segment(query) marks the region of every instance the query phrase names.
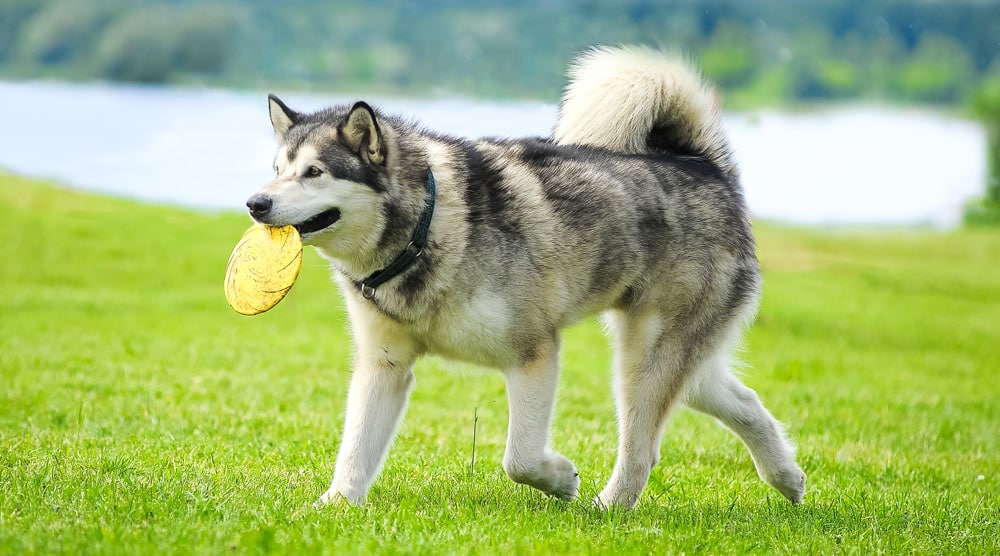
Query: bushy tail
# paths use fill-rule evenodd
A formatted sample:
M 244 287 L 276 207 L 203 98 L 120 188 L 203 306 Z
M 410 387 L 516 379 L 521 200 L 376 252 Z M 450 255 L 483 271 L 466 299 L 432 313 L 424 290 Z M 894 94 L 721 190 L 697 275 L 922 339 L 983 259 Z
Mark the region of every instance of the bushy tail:
M 568 70 L 570 81 L 563 96 L 553 138 L 558 143 L 596 146 L 631 154 L 666 152 L 701 155 L 712 161 L 726 174 L 736 176 L 737 172 L 722 125 L 721 113 L 714 90 L 683 59 L 643 47 L 622 46 L 618 47 L 596 47 L 580 55 Z

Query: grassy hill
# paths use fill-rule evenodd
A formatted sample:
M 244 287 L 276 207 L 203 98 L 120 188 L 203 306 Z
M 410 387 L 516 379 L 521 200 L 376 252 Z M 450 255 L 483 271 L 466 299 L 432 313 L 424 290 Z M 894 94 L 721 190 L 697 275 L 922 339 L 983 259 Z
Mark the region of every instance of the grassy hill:
M 998 552 L 1000 529 L 1000 341 L 1000 236 L 993 230 L 950 232 L 827 232 L 757 226 L 766 285 L 763 307 L 746 343 L 747 381 L 791 431 L 810 482 L 805 504 L 794 508 L 757 480 L 749 458 L 737 439 L 703 416 L 680 410 L 669 426 L 659 463 L 636 512 L 601 513 L 588 504 L 610 474 L 616 442 L 608 350 L 599 325 L 589 320 L 567 332 L 554 444 L 577 464 L 583 481 L 581 501 L 563 504 L 505 480 L 500 466 L 506 426 L 506 401 L 501 377 L 434 360 L 421 361 L 408 418 L 365 508 L 311 507 L 332 476 L 352 355 L 342 305 L 321 259 L 309 250 L 299 282 L 286 300 L 271 312 L 250 319 L 236 315 L 221 295 L 225 260 L 248 222 L 245 216 L 187 211 L 73 192 L 26 179 L 0 176 L 0 293 L 0 553 L 307 553 L 637 553 Z M 476 414 L 476 467 L 470 467 Z

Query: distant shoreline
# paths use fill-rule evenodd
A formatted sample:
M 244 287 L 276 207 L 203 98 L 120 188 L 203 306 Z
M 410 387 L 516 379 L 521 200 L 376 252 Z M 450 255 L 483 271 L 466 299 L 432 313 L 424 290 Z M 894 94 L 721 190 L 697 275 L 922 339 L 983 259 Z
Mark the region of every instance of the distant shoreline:
M 263 92 L 191 87 L 52 82 L 0 82 L 0 94 L 14 107 L 5 122 L 9 137 L 18 137 L 0 150 L 0 165 L 22 175 L 52 178 L 81 189 L 111 193 L 144 200 L 196 207 L 240 209 L 247 194 L 270 179 L 274 146 Z M 985 190 L 985 133 L 979 124 L 930 109 L 843 105 L 808 111 L 762 110 L 727 114 L 727 125 L 740 166 L 748 203 L 755 218 L 785 223 L 827 226 L 910 225 L 952 228 L 960 225 L 962 206 Z M 296 109 L 311 110 L 364 98 L 387 111 L 415 118 L 430 130 L 475 138 L 486 136 L 548 136 L 558 107 L 540 102 L 487 102 L 457 98 L 421 99 L 364 95 L 282 94 Z M 45 125 L 39 126 L 37 114 L 45 114 Z

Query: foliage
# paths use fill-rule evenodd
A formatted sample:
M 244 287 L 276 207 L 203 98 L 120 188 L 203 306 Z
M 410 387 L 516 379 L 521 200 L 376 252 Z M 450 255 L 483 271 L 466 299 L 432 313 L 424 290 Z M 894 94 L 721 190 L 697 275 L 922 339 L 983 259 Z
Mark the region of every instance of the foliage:
M 219 74 L 225 71 L 227 61 L 240 25 L 243 24 L 241 12 L 235 8 L 223 5 L 191 6 L 178 14 L 176 20 L 172 25 L 177 30 L 174 38 L 173 65 L 176 72 L 194 74 Z
M 697 60 L 707 75 L 722 88 L 733 88 L 746 85 L 752 78 L 759 63 L 757 54 L 752 46 L 754 42 L 752 32 L 744 26 L 729 22 L 725 22 L 717 26 L 706 46 L 700 49 Z
M 990 181 L 988 182 L 989 198 L 992 202 L 1000 203 L 1000 75 L 983 84 L 974 97 L 973 104 L 974 113 L 985 123 L 990 140 L 989 160 L 990 176 Z
M 0 0 L 0 64 L 9 63 L 17 46 L 18 31 L 32 20 L 33 16 L 44 6 L 36 0 Z
M 926 34 L 920 41 L 909 60 L 905 63 L 899 74 L 898 81 L 901 94 L 906 98 L 955 103 L 964 99 L 972 82 L 970 78 L 973 72 L 972 63 L 970 57 L 957 41 L 945 36 Z
M 988 172 L 986 194 L 983 199 L 972 204 L 967 210 L 966 219 L 969 223 L 984 224 L 1000 224 L 1000 71 L 996 77 L 984 83 L 974 96 L 972 105 L 974 113 L 980 118 L 986 128 L 987 136 L 987 148 Z
M 103 35 L 97 49 L 97 62 L 104 76 L 117 80 L 143 82 L 162 82 L 168 79 L 173 70 L 172 61 L 175 44 L 173 40 L 173 29 L 164 23 L 170 19 L 171 12 L 162 6 L 131 11 L 113 23 L 107 33 Z
M 20 56 L 30 63 L 42 65 L 58 65 L 78 61 L 92 53 L 94 40 L 99 37 L 116 9 L 110 4 L 93 5 L 72 0 L 64 0 L 44 7 L 29 23 L 23 30 L 20 41 Z
M 746 451 L 733 436 L 702 416 L 679 410 L 668 427 L 659 464 L 635 513 L 601 513 L 588 504 L 611 471 L 616 440 L 607 343 L 598 324 L 590 320 L 568 331 L 553 443 L 579 464 L 584 498 L 564 504 L 507 481 L 500 470 L 507 416 L 503 383 L 496 374 L 473 377 L 447 373 L 441 361 L 423 361 L 406 423 L 366 508 L 311 507 L 331 478 L 352 355 L 343 310 L 325 264 L 310 250 L 295 290 L 273 311 L 254 318 L 239 317 L 225 305 L 221 284 L 226 257 L 248 222 L 243 215 L 196 213 L 80 194 L 21 179 L 0 176 L 0 235 L 7 239 L 0 274 L 0 490 L 0 553 L 445 553 L 476 554 L 631 553 L 997 553 L 1000 549 L 1000 453 L 996 325 L 1000 316 L 1000 274 L 995 272 L 1000 236 L 991 231 L 896 234 L 825 233 L 757 226 L 765 286 L 764 305 L 746 343 L 747 379 L 775 414 L 788 424 L 810 482 L 805 504 L 794 508 L 757 479 Z M 476 463 L 469 465 L 476 426 Z
M 425 0 L 418 3 L 393 0 L 300 0 L 288 3 L 254 0 L 243 1 L 109 0 L 86 2 L 66 0 L 0 0 L 0 76 L 30 77 L 38 75 L 156 82 L 195 79 L 240 86 L 274 84 L 345 89 L 363 88 L 417 94 L 440 90 L 494 97 L 558 98 L 566 60 L 593 44 L 640 43 L 690 51 L 726 92 L 740 102 L 768 103 L 865 97 L 948 104 L 961 103 L 993 64 L 1000 64 L 996 39 L 1000 34 L 1000 0 L 941 2 L 882 0 L 814 0 L 809 2 L 698 0 L 665 3 L 651 0 L 576 2 L 569 0 L 490 2 L 486 0 Z
M 103 76 L 117 80 L 144 82 L 163 82 L 178 74 L 222 73 L 233 37 L 236 17 L 222 6 L 189 7 L 182 9 L 170 8 L 165 5 L 154 5 L 129 11 L 112 23 L 102 37 L 97 50 L 97 63 Z

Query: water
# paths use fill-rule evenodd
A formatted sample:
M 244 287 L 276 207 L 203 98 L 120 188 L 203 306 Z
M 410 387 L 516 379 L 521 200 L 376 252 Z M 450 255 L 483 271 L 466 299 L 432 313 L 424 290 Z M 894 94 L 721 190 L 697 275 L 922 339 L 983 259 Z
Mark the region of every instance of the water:
M 0 83 L 0 98 L 4 107 L 4 132 L 0 141 L 0 165 L 20 174 L 53 178 L 80 188 L 181 205 L 240 210 L 247 196 L 271 178 L 271 163 L 275 148 L 264 94 L 198 89 L 47 83 Z M 977 124 L 926 111 L 861 108 L 840 108 L 808 113 L 766 112 L 728 115 L 726 122 L 742 173 L 751 212 L 760 219 L 811 225 L 929 225 L 946 228 L 959 224 L 963 204 L 983 191 L 985 180 L 985 134 Z M 368 97 L 368 101 L 392 112 L 413 116 L 429 129 L 470 137 L 491 136 L 549 135 L 556 116 L 556 106 L 540 103 L 495 103 L 461 100 L 422 100 Z M 282 98 L 295 109 L 306 110 L 357 99 L 349 96 L 292 95 Z

